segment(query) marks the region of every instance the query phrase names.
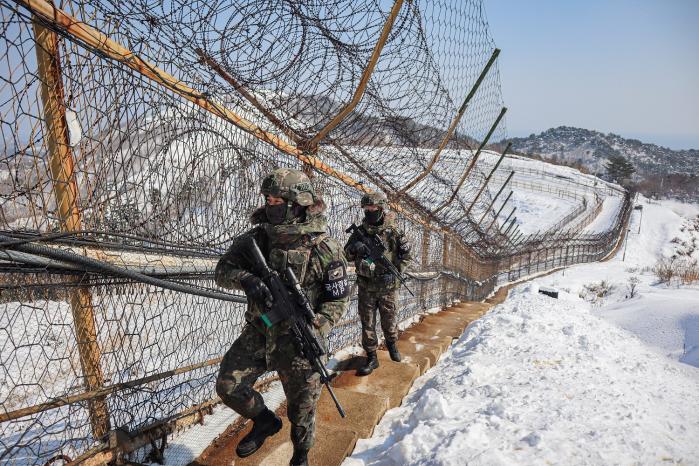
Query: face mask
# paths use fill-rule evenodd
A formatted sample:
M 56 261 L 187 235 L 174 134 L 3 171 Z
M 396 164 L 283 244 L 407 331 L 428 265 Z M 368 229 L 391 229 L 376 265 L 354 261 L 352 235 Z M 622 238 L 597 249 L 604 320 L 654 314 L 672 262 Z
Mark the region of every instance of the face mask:
M 277 225 L 282 224 L 286 220 L 287 212 L 287 203 L 283 203 L 278 205 L 265 205 L 265 213 L 268 220 L 270 224 Z
M 365 217 L 368 223 L 373 225 L 377 225 L 378 224 L 382 221 L 383 217 L 383 212 L 382 210 L 370 211 L 366 210 L 368 211 L 365 211 Z
M 286 203 L 274 205 L 265 204 L 265 213 L 270 224 L 277 225 L 284 223 L 291 223 L 297 220 L 303 220 L 305 217 L 306 208 L 295 203 L 290 206 Z

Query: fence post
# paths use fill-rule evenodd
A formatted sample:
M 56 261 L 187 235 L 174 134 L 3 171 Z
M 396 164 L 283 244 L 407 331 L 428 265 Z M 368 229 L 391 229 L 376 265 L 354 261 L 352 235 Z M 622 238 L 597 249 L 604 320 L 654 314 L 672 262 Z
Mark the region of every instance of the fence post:
M 485 231 L 486 235 L 488 233 L 493 225 L 496 221 L 502 211 L 509 200 L 513 193 L 512 189 L 507 197 L 495 215 L 495 216 Z
M 421 267 L 424 272 L 427 269 L 429 265 L 430 230 L 429 226 L 425 225 L 423 228 L 421 244 Z M 420 288 L 420 292 L 419 299 L 423 310 L 427 310 L 426 299 L 426 292 L 424 284 L 427 283 L 423 281 Z
M 357 87 L 350 102 L 343 106 L 336 116 L 321 129 L 318 132 L 306 145 L 311 152 L 314 152 L 319 143 L 337 126 L 349 115 L 360 101 L 363 96 L 385 44 L 389 37 L 395 21 L 402 6 L 404 0 L 395 0 L 392 8 L 389 14 L 366 67 L 363 72 Z
M 455 117 L 452 121 L 442 141 L 435 152 L 432 159 L 424 171 L 408 183 L 400 190 L 399 194 L 403 194 L 409 190 L 425 177 L 428 175 L 439 158 L 441 153 L 451 138 L 457 126 L 464 114 L 470 101 L 482 83 L 491 67 L 494 63 L 500 53 L 500 49 L 495 49 L 489 60 L 464 100 Z
M 442 254 L 442 270 L 446 269 L 449 265 L 449 237 L 446 232 L 443 233 Z M 449 279 L 445 278 L 442 283 L 442 289 L 443 303 L 446 304 L 446 298 L 448 290 L 448 280 Z
M 494 204 L 507 185 L 510 181 L 515 172 L 511 171 L 503 184 L 499 189 L 495 196 L 491 201 L 488 207 L 484 212 L 477 224 L 477 226 L 481 226 L 480 225 L 492 208 Z M 509 195 L 508 198 L 509 200 Z
M 432 212 L 436 214 L 446 207 L 451 204 L 458 194 L 462 186 L 478 160 L 482 151 L 489 141 L 490 138 L 495 131 L 506 112 L 508 108 L 503 107 L 500 113 L 481 143 L 473 156 L 468 166 L 464 172 L 448 200 L 443 203 Z
M 511 146 L 511 143 L 508 143 L 505 149 L 500 156 L 493 168 L 487 176 L 478 192 L 464 214 L 464 217 L 468 216 L 474 206 L 487 186 L 493 175 L 499 167 L 506 154 L 509 150 Z M 504 187 L 504 184 L 498 192 L 498 196 Z M 490 208 L 490 204 L 487 210 L 486 208 L 486 213 Z
M 58 45 L 58 37 L 56 33 L 43 27 L 36 16 L 33 21 L 33 29 L 35 37 L 38 71 L 41 82 L 41 96 L 42 100 L 51 179 L 55 196 L 61 231 L 78 231 L 81 227 L 81 220 L 77 202 L 78 191 L 74 173 L 74 160 L 69 142 L 66 118 L 66 111 Z M 75 328 L 78 352 L 86 390 L 91 391 L 102 387 L 104 383 L 100 362 L 101 353 L 97 339 L 93 305 L 89 289 L 83 286 L 70 289 L 70 302 Z M 92 430 L 95 438 L 102 438 L 109 431 L 109 416 L 105 399 L 99 398 L 88 403 Z

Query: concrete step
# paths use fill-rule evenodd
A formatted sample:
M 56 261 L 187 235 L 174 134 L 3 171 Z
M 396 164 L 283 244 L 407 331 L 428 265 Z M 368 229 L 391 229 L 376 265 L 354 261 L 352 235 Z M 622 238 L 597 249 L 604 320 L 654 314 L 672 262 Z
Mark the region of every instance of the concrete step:
M 251 428 L 251 423 L 243 430 L 229 452 L 228 462 L 206 463 L 211 466 L 284 466 L 288 465 L 293 453 L 293 448 L 290 438 L 290 423 L 284 416 L 282 430 L 272 437 L 267 439 L 263 446 L 254 454 L 245 458 L 238 458 L 235 452 L 235 446 L 238 442 Z M 339 465 L 352 451 L 358 437 L 356 432 L 347 429 L 339 426 L 335 423 L 317 422 L 316 427 L 316 442 L 309 454 L 309 464 L 314 466 L 327 465 Z
M 389 397 L 373 393 L 366 393 L 333 386 L 333 390 L 346 414 L 345 419 L 341 418 L 328 391 L 324 388 L 317 406 L 316 421 L 324 425 L 329 424 L 356 432 L 360 438 L 367 438 L 371 436 L 373 430 L 389 407 Z M 318 430 L 318 438 L 324 434 Z
M 446 309 L 452 311 L 466 311 L 470 310 L 483 312 L 491 308 L 493 305 L 492 303 L 484 302 L 476 302 L 471 301 L 459 303 L 453 306 Z
M 413 362 L 418 363 L 420 376 L 430 368 L 434 366 L 442 353 L 441 347 L 425 343 L 413 342 L 409 341 L 406 339 L 399 339 L 396 344 L 398 349 L 401 353 L 405 362 Z
M 495 294 L 485 300 L 488 303 L 495 304 L 499 304 L 504 302 L 508 295 L 511 286 L 503 286 L 495 292 Z
M 443 312 L 457 313 L 469 319 L 474 320 L 481 317 L 483 315 L 493 306 L 491 305 L 484 305 L 480 306 L 470 306 L 454 307 L 449 309 Z
M 451 346 L 453 339 L 451 336 L 437 336 L 429 333 L 429 331 L 425 328 L 421 328 L 418 324 L 402 333 L 400 339 L 408 342 L 434 346 L 438 347 L 440 351 L 440 354 L 447 350 Z
M 381 365 L 369 375 L 361 377 L 355 375 L 355 369 L 361 366 L 365 360 L 364 358 L 353 358 L 357 363 L 348 365 L 346 370 L 333 380 L 333 386 L 350 390 L 387 397 L 389 401 L 389 407 L 399 406 L 403 398 L 408 392 L 414 380 L 419 376 L 420 370 L 418 364 L 391 361 L 387 351 L 377 351 Z
M 462 332 L 473 320 L 473 318 L 464 314 L 458 312 L 445 310 L 439 313 L 426 316 L 421 322 L 428 324 L 443 324 L 448 322 L 450 324 L 460 328 Z
M 423 321 L 410 330 L 417 329 L 428 334 L 440 337 L 447 336 L 451 337 L 453 340 L 459 338 L 463 332 L 464 326 L 462 326 L 460 322 L 452 321 L 447 319 Z

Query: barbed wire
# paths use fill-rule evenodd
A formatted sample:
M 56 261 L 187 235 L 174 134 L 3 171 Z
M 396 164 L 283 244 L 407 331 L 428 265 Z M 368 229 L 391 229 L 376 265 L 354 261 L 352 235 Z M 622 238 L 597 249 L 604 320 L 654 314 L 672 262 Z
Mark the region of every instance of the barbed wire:
M 243 327 L 244 296 L 215 289 L 211 277 L 217 258 L 235 236 L 249 228 L 248 215 L 262 203 L 258 183 L 272 168 L 287 166 L 305 170 L 328 205 L 330 234 L 342 241 L 347 221 L 360 218 L 359 199 L 363 189 L 384 190 L 399 209 L 398 221 L 412 243 L 417 259 L 410 274 L 417 297 L 400 294 L 400 320 L 458 300 L 484 298 L 508 269 L 520 274 L 565 255 L 569 261 L 594 260 L 610 249 L 618 229 L 581 239 L 578 230 L 565 239 L 537 237 L 518 247 L 500 230 L 494 193 L 505 183 L 500 176 L 475 200 L 492 166 L 477 160 L 478 148 L 506 137 L 498 64 L 486 65 L 497 54 L 480 2 L 345 0 L 314 2 L 294 0 L 239 1 L 68 0 L 56 7 L 103 35 L 96 41 L 76 32 L 76 23 L 63 24 L 20 1 L 0 0 L 0 302 L 0 464 L 61 462 L 111 448 L 107 436 L 119 429 L 134 435 L 213 404 L 217 361 Z M 360 341 L 355 301 L 329 338 L 333 352 Z M 358 104 L 314 146 L 314 141 L 356 96 L 383 31 L 394 21 Z M 106 50 L 106 37 L 130 51 L 120 55 Z M 303 164 L 313 156 L 318 164 Z M 425 177 L 407 187 L 422 172 Z

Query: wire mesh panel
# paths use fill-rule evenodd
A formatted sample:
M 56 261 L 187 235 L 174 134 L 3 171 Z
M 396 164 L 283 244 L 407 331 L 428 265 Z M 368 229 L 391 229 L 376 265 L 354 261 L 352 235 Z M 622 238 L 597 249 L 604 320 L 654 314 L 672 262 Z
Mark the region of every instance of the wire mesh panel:
M 487 184 L 492 166 L 478 161 L 479 149 L 506 137 L 496 51 L 480 0 L 458 2 L 353 0 L 308 1 L 86 1 L 0 0 L 0 181 L 0 464 L 32 464 L 73 460 L 97 453 L 118 455 L 139 447 L 120 440 L 167 434 L 172 423 L 215 402 L 214 382 L 220 358 L 244 326 L 244 297 L 215 288 L 212 269 L 233 238 L 250 227 L 249 214 L 264 201 L 259 192 L 261 177 L 280 166 L 304 169 L 328 207 L 329 234 L 344 243 L 348 224 L 361 221 L 360 196 L 369 189 L 387 193 L 414 252 L 408 281 L 416 296 L 400 290 L 398 308 L 400 321 L 459 300 L 484 298 L 504 275 L 511 279 L 561 260 L 593 260 L 609 249 L 620 231 L 620 223 L 605 234 L 581 236 L 532 238 L 516 247 L 511 238 L 486 224 L 497 221 L 493 193 Z M 331 352 L 359 343 L 361 335 L 355 299 L 330 336 Z M 472 211 L 489 216 L 482 226 Z

